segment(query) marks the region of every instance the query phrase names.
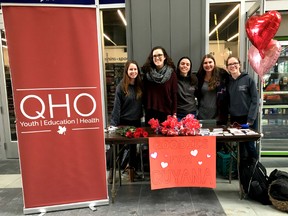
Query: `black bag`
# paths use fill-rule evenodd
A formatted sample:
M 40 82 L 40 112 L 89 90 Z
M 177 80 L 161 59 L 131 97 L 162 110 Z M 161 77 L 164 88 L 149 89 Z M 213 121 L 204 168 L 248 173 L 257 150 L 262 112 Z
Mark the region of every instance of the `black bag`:
M 258 201 L 263 204 L 266 205 L 270 205 L 271 201 L 269 200 L 268 191 L 269 184 L 268 183 L 268 178 L 266 169 L 258 160 L 250 164 L 246 164 L 241 166 L 240 171 L 240 178 L 242 186 L 246 194 L 252 199 Z
M 281 178 L 287 179 L 288 182 L 288 173 L 286 171 L 282 171 L 277 169 L 275 169 L 270 173 L 268 181 L 269 182 L 269 186 L 274 180 Z
M 288 201 L 288 178 L 278 178 L 272 182 L 270 186 L 269 191 L 270 196 L 279 201 Z

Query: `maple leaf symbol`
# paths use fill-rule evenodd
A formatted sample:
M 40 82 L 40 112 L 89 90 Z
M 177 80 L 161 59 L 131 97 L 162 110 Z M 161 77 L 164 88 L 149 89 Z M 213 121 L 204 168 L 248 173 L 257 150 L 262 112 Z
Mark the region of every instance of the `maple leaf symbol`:
M 63 135 L 64 134 L 65 136 L 66 128 L 65 126 L 61 127 L 63 126 L 59 126 L 58 128 L 58 132 L 57 130 L 58 134 Z

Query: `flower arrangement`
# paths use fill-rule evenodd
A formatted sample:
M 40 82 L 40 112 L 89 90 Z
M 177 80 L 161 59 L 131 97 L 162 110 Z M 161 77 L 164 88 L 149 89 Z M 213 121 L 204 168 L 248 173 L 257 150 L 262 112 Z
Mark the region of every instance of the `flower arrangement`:
M 160 134 L 172 136 L 181 135 L 198 135 L 201 127 L 200 122 L 196 119 L 195 118 L 193 114 L 188 114 L 178 122 L 176 115 L 170 116 L 172 115 L 168 115 L 166 120 L 160 124 L 158 120 L 153 118 L 149 120 L 148 124 L 149 124 L 156 134 Z
M 121 134 L 119 135 L 124 136 L 128 138 L 135 138 L 144 137 L 148 137 L 148 132 L 144 130 L 146 129 L 144 129 L 139 127 L 140 128 L 137 128 L 133 126 L 122 126 L 124 127 L 119 127 L 116 131 L 116 133 Z

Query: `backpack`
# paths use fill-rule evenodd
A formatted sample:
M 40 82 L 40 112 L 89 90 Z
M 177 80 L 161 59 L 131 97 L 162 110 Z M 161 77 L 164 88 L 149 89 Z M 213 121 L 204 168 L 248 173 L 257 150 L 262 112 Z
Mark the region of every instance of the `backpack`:
M 270 198 L 269 200 L 268 189 L 269 185 L 268 182 L 268 178 L 266 169 L 263 164 L 259 162 L 259 160 L 258 160 L 256 161 L 255 161 L 250 164 L 245 164 L 241 167 L 240 172 L 240 177 L 242 186 L 244 191 L 248 196 L 248 197 L 261 203 L 265 205 L 270 205 L 271 203 Z
M 288 182 L 288 172 L 276 169 L 274 169 L 270 174 L 268 179 L 269 185 L 275 180 L 278 179 L 282 178 L 287 179 Z

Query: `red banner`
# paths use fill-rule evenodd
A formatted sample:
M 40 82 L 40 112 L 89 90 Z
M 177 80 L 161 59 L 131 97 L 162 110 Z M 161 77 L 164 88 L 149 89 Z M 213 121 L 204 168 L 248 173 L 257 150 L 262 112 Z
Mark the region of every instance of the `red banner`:
M 161 137 L 149 138 L 150 171 L 151 185 L 151 190 L 156 189 L 176 187 L 201 187 L 216 188 L 216 138 L 212 136 L 180 136 L 178 137 Z
M 107 193 L 103 122 L 99 63 L 97 21 L 95 8 L 42 7 L 4 6 L 3 11 L 8 48 L 14 99 L 21 171 L 23 184 L 24 204 L 24 209 L 52 206 L 69 204 L 68 208 L 72 208 L 84 202 L 84 207 L 93 204 L 108 204 L 108 193 Z

